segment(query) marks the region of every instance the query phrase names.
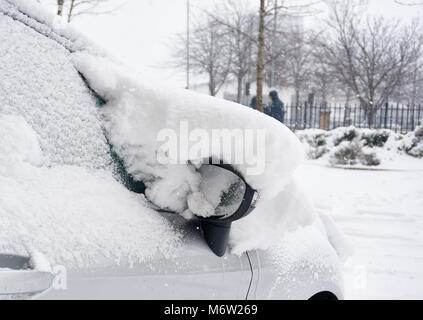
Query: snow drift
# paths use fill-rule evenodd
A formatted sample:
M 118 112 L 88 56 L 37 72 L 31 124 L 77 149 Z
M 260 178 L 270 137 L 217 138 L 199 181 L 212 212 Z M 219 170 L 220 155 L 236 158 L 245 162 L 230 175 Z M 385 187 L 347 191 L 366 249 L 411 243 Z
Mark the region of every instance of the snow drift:
M 411 157 L 418 159 L 423 157 L 423 126 L 416 126 L 415 130 L 406 134 L 398 133 L 392 130 L 386 129 L 367 129 L 351 127 L 341 127 L 328 131 L 317 129 L 310 129 L 297 131 L 296 134 L 303 144 L 307 157 L 312 160 L 320 159 L 320 162 L 327 162 L 334 166 L 342 165 L 359 167 L 362 166 L 377 166 L 388 168 L 396 165 L 400 162 L 406 161 Z

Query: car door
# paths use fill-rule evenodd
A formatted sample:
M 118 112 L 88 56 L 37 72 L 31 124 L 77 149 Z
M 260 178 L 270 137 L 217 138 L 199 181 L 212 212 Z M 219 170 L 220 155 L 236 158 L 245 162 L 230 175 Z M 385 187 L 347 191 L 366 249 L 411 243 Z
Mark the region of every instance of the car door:
M 46 299 L 196 299 L 246 299 L 248 291 L 251 285 L 252 275 L 250 263 L 246 253 L 240 256 L 228 254 L 220 258 L 213 254 L 206 244 L 196 223 L 183 221 L 180 217 L 171 215 L 169 217 L 175 225 L 183 229 L 184 234 L 183 245 L 172 257 L 166 257 L 158 254 L 147 262 L 135 264 L 122 263 L 111 266 L 77 270 L 68 270 L 66 289 L 60 288 L 51 290 L 39 298 Z
M 31 265 L 29 257 L 6 254 L 0 254 L 0 299 L 25 299 L 41 293 L 49 289 L 52 284 L 53 278 L 53 274 L 46 271 L 38 270 Z

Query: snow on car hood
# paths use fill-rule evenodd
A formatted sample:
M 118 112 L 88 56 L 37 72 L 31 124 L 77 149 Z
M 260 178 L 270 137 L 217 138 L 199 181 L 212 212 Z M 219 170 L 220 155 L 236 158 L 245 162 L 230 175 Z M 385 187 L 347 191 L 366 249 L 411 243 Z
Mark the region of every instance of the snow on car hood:
M 244 135 L 244 142 L 251 141 L 254 148 L 259 150 L 249 158 L 244 150 L 216 150 L 212 147 L 206 153 L 179 155 L 180 159 L 169 159 L 170 163 L 177 163 L 181 160 L 197 161 L 209 157 L 218 158 L 233 165 L 253 188 L 259 191 L 261 198 L 271 199 L 281 192 L 289 182 L 293 172 L 302 157 L 302 147 L 295 135 L 286 127 L 272 118 L 241 105 L 190 91 L 165 87 L 161 84 L 155 84 L 141 79 L 127 68 L 116 64 L 107 59 L 86 54 L 77 53 L 73 55 L 75 65 L 88 81 L 91 88 L 108 102 L 103 110 L 106 131 L 110 141 L 119 155 L 123 159 L 127 169 L 134 177 L 147 182 L 148 189 L 155 189 L 156 177 L 160 180 L 170 178 L 174 188 L 167 188 L 159 199 L 150 199 L 164 203 L 166 199 L 174 200 L 166 204 L 168 208 L 179 210 L 182 206 L 173 195 L 178 191 L 180 200 L 186 198 L 190 188 L 178 188 L 182 186 L 192 186 L 190 179 L 195 182 L 194 172 L 187 170 L 185 165 L 164 165 L 157 159 L 163 142 L 158 137 L 163 130 L 174 132 L 179 142 L 185 143 L 181 126 L 187 127 L 191 132 L 200 129 L 213 139 L 213 130 L 227 130 L 228 134 L 232 134 L 232 130 L 237 130 L 241 135 L 250 129 L 251 136 Z M 245 162 L 237 164 L 231 161 L 239 152 L 244 152 Z M 189 147 L 193 146 L 196 141 L 189 141 Z M 265 136 L 262 141 L 259 136 L 261 132 Z M 264 143 L 261 150 L 259 144 L 260 140 Z M 175 171 L 184 173 L 178 175 Z

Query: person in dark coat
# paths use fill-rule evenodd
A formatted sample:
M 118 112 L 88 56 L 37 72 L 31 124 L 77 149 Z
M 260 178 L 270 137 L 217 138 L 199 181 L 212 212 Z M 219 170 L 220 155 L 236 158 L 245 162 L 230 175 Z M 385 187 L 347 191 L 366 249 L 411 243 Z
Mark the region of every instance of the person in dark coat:
M 276 119 L 283 123 L 284 121 L 284 106 L 283 102 L 279 99 L 277 91 L 272 90 L 269 94 L 269 97 L 271 101 L 271 102 L 268 107 L 271 116 Z
M 257 99 L 255 95 L 251 100 L 250 105 L 249 105 L 252 109 L 257 110 Z

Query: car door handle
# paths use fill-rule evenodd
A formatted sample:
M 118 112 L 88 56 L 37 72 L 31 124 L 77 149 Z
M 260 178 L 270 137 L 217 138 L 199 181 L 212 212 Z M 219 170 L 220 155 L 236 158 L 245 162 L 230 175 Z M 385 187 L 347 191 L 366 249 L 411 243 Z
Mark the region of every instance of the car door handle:
M 0 298 L 27 298 L 45 291 L 51 287 L 54 277 L 51 272 L 38 270 L 31 267 L 29 262 L 31 258 L 17 255 L 8 255 L 0 254 Z

